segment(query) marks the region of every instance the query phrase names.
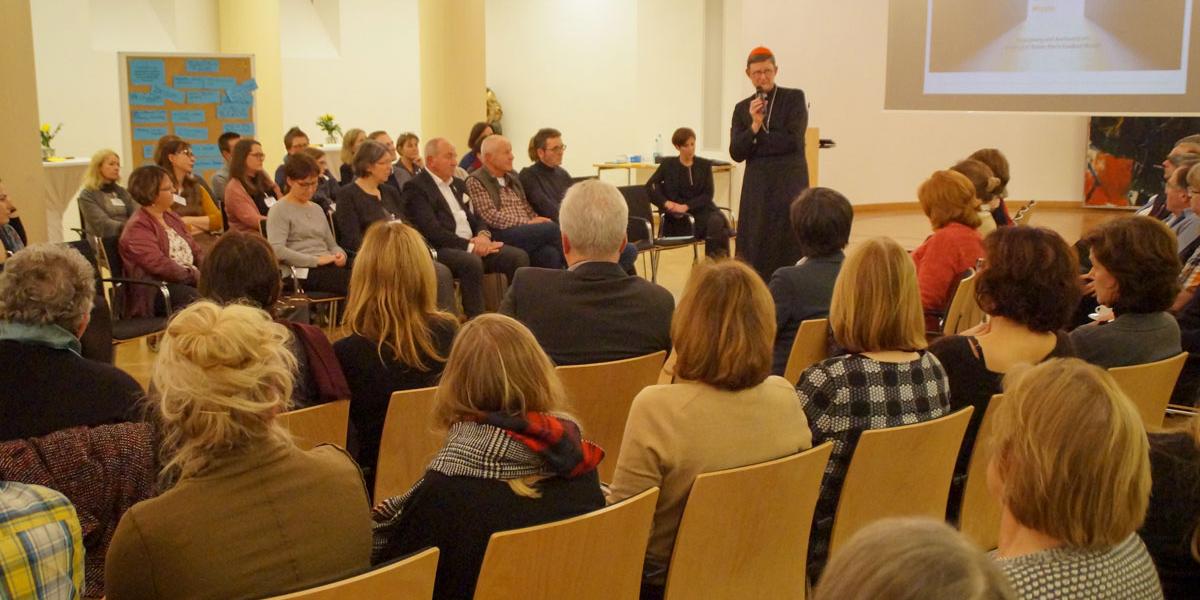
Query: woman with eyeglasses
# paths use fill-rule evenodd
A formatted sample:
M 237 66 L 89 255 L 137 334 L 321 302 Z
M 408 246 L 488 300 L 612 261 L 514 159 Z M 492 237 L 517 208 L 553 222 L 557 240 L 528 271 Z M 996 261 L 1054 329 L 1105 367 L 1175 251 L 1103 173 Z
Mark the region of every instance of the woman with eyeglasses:
M 316 161 L 305 153 L 301 152 L 288 157 L 283 166 L 283 172 L 289 192 L 269 210 L 266 223 L 268 241 L 282 264 L 294 268 L 297 277 L 305 279 L 304 289 L 346 295 L 349 283 L 350 271 L 347 267 L 347 253 L 337 245 L 322 208 L 311 201 L 320 182 L 321 170 Z
M 175 194 L 174 184 L 169 173 L 164 169 L 155 165 L 146 165 L 136 169 L 131 173 L 128 184 L 131 198 L 141 206 L 127 221 L 119 241 L 119 252 L 125 276 L 134 279 L 165 281 L 169 293 L 172 310 L 177 310 L 198 299 L 197 285 L 202 254 L 181 218 L 172 211 Z M 131 317 L 149 317 L 161 312 L 164 307 L 161 297 L 153 286 L 130 286 L 125 298 L 127 315 Z
M 234 147 L 230 163 L 230 177 L 225 193 L 225 211 L 230 229 L 262 236 L 261 223 L 266 220 L 268 211 L 283 194 L 263 169 L 265 156 L 261 144 L 252 138 L 241 138 Z
M 195 240 L 205 249 L 210 248 L 215 238 L 207 234 L 219 235 L 223 229 L 220 211 L 213 199 L 214 195 L 202 176 L 193 172 L 196 160 L 190 143 L 174 135 L 169 135 L 160 138 L 154 152 L 154 163 L 167 171 L 173 182 L 175 197 L 170 209 L 180 216 Z

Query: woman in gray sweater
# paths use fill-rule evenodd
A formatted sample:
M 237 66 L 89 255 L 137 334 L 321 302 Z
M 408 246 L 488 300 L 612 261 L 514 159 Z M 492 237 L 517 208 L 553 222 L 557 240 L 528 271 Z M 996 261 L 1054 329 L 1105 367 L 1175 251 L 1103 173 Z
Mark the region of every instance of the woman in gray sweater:
M 321 291 L 343 295 L 347 293 L 350 275 L 346 252 L 338 246 L 323 209 L 311 201 L 318 184 L 321 171 L 315 160 L 301 152 L 287 158 L 283 167 L 289 192 L 269 210 L 266 222 L 267 238 L 283 266 L 294 267 L 298 278 L 305 279 L 304 288 L 308 291 Z
M 77 201 L 83 222 L 81 224 L 88 235 L 104 238 L 118 237 L 126 221 L 137 208 L 127 190 L 119 185 L 120 173 L 120 158 L 114 150 L 104 149 L 95 153 L 92 157 L 84 178 L 83 186 Z

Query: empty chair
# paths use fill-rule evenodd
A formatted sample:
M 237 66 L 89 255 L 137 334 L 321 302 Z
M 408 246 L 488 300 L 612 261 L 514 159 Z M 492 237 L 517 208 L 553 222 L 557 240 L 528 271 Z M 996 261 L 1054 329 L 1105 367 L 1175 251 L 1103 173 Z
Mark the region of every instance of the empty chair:
M 665 351 L 655 353 L 630 359 L 585 365 L 563 366 L 556 369 L 569 398 L 573 414 L 578 417 L 585 431 L 585 436 L 605 450 L 606 455 L 599 468 L 601 481 L 611 481 L 615 469 L 628 415 L 635 396 L 645 387 L 656 384 L 665 360 Z
M 309 589 L 275 597 L 268 600 L 373 600 L 384 598 L 391 600 L 428 600 L 432 597 L 439 552 L 438 548 L 430 548 L 422 552 L 350 578 Z
M 959 281 L 942 323 L 941 334 L 946 335 L 956 335 L 983 322 L 985 315 L 977 301 L 975 291 L 978 271 L 971 270 Z
M 977 433 L 971 454 L 959 512 L 959 530 L 983 550 L 991 550 L 997 546 L 1002 508 L 997 498 L 992 495 L 988 488 L 987 479 L 987 468 L 993 454 L 991 443 L 992 430 L 999 403 L 1004 399 L 1002 393 L 993 396 L 989 402 Z
M 445 435 L 434 431 L 431 416 L 434 410 L 436 388 L 432 387 L 393 393 L 387 411 L 380 443 L 375 478 L 374 497 L 377 501 L 401 494 L 414 485 L 423 475 L 431 459 L 443 445 Z
M 798 328 L 788 359 L 784 377 L 794 385 L 798 383 L 801 373 L 810 366 L 828 357 L 828 342 L 829 330 L 828 319 L 813 319 L 803 321 Z
M 295 444 L 300 448 L 307 450 L 322 444 L 331 444 L 344 448 L 346 447 L 350 400 L 339 400 L 307 408 L 282 413 L 277 416 L 278 421 L 293 435 Z
M 575 600 L 636 600 L 639 596 L 642 565 L 658 494 L 658 488 L 653 488 L 622 502 L 593 512 L 557 522 L 493 534 L 487 547 L 473 600 L 544 600 L 568 598 Z
M 1189 354 L 1185 352 L 1166 359 L 1150 363 L 1109 369 L 1110 373 L 1125 394 L 1134 402 L 1146 427 L 1162 427 L 1168 404 L 1176 381 Z
M 858 440 L 841 492 L 830 541 L 831 553 L 867 524 L 887 517 L 922 516 L 938 519 L 944 518 L 950 483 L 958 451 L 973 407 L 969 407 L 944 417 L 912 425 L 864 431 Z
M 668 574 L 665 599 L 670 600 L 700 598 L 713 599 L 763 598 L 772 597 L 803 598 L 805 589 L 805 567 L 810 528 L 824 470 L 832 449 L 832 442 L 807 451 L 756 465 L 703 474 L 694 481 L 678 531 Z

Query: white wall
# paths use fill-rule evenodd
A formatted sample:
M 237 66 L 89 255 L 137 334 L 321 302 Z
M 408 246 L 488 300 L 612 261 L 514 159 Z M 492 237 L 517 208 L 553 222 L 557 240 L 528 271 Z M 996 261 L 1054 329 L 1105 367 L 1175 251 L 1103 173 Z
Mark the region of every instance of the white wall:
M 744 56 L 755 46 L 764 45 L 776 52 L 781 68 L 777 82 L 783 86 L 803 88 L 811 105 L 809 126 L 820 127 L 822 137 L 835 139 L 839 147 L 821 153 L 820 185 L 836 188 L 857 204 L 915 200 L 915 188 L 934 169 L 945 168 L 981 147 L 1000 147 L 1010 160 L 1013 176 L 1009 189 L 1015 199 L 1081 200 L 1087 129 L 1087 117 L 1061 115 L 883 111 L 887 34 L 887 0 L 832 2 L 825 0 L 726 0 L 734 11 L 741 4 L 741 33 L 726 45 L 734 60 L 727 68 L 726 110 L 753 91 L 744 74 Z

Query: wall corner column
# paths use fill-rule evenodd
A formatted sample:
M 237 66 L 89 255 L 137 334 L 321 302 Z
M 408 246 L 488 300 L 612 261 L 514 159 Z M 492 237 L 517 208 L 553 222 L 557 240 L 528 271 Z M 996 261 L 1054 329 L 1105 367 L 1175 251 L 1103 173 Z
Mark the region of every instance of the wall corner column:
M 255 139 L 262 143 L 264 151 L 267 155 L 266 166 L 271 173 L 275 166 L 282 163 L 285 154 L 282 141 L 284 132 L 283 116 L 280 0 L 219 0 L 219 48 L 221 53 L 236 54 L 252 54 L 254 58 L 254 74 L 258 87 L 255 93 L 256 126 Z
M 421 133 L 423 138 L 443 137 L 454 143 L 460 156 L 467 151 L 467 136 L 472 125 L 486 118 L 486 59 L 485 0 L 418 0 L 421 111 Z
M 0 146 L 0 179 L 15 207 L 31 243 L 45 242 L 49 239 L 47 205 L 45 197 L 45 174 L 40 154 L 38 101 L 30 0 L 7 0 L 0 3 L 0 108 L 0 131 L 4 132 L 4 141 Z

